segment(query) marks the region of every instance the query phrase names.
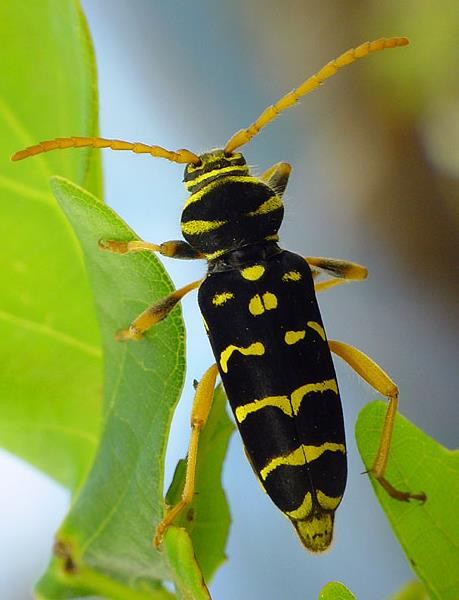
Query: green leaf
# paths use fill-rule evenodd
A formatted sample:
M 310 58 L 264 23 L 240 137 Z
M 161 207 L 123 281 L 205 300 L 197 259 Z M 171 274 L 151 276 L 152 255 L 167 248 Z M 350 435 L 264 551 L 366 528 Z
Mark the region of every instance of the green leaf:
M 125 600 L 174 600 L 175 596 L 160 586 L 156 590 L 151 587 L 146 590 L 135 590 L 127 588 L 113 579 L 106 577 L 102 574 L 83 567 L 79 568 L 78 572 L 66 573 L 62 568 L 63 555 L 60 559 L 54 558 L 47 572 L 40 582 L 39 588 L 34 595 L 37 600 L 64 600 L 91 596 L 95 593 L 99 593 L 108 599 Z
M 405 503 L 392 499 L 373 478 L 372 483 L 376 494 L 408 559 L 419 578 L 424 582 L 431 600 L 457 600 L 459 596 L 459 512 L 458 508 L 459 488 L 459 451 L 449 451 L 401 416 L 397 415 L 387 472 L 387 480 L 397 488 L 415 492 L 424 491 L 428 498 L 423 505 L 416 502 Z M 356 435 L 359 449 L 366 467 L 370 467 L 376 452 L 386 407 L 383 402 L 375 402 L 365 407 L 360 414 L 356 427 Z
M 102 380 L 100 344 L 92 297 L 78 243 L 49 190 L 49 176 L 56 173 L 62 174 L 100 194 L 99 153 L 85 150 L 49 153 L 18 163 L 11 163 L 8 158 L 15 151 L 43 139 L 75 134 L 91 136 L 97 133 L 97 105 L 94 58 L 86 24 L 77 2 L 68 0 L 44 0 L 39 2 L 1 2 L 0 7 L 0 35 L 2 42 L 0 58 L 0 191 L 2 200 L 0 234 L 3 250 L 0 256 L 0 266 L 3 282 L 0 292 L 0 360 L 2 367 L 0 382 L 0 445 L 30 462 L 70 488 L 75 488 L 91 462 L 98 440 Z
M 179 600 L 211 600 L 211 598 L 200 570 L 195 559 L 191 540 L 187 532 L 183 529 L 173 526 L 167 530 L 164 540 L 164 545 L 167 552 L 168 562 L 174 575 L 174 581 Z
M 402 587 L 396 594 L 391 596 L 388 600 L 429 600 L 425 587 L 420 581 L 412 581 Z
M 225 548 L 230 522 L 230 515 L 227 501 L 221 483 L 221 473 L 229 438 L 234 428 L 226 412 L 226 397 L 220 385 L 215 392 L 212 408 L 207 422 L 200 436 L 195 487 L 195 495 L 193 501 L 175 522 L 176 526 L 185 528 L 191 538 L 198 563 L 204 576 L 205 581 L 209 582 L 215 571 L 225 559 Z M 170 487 L 166 496 L 166 503 L 172 506 L 179 501 L 184 486 L 186 461 L 182 460 L 178 464 Z
M 100 250 L 97 243 L 101 239 L 131 240 L 137 237 L 111 209 L 77 186 L 61 178 L 53 178 L 52 188 L 65 214 L 74 228 L 82 247 L 96 300 L 96 309 L 101 331 L 105 361 L 104 418 L 101 441 L 90 474 L 59 531 L 55 551 L 60 563 L 51 565 L 54 581 L 89 589 L 100 595 L 110 596 L 110 585 L 125 590 L 125 597 L 119 589 L 117 597 L 131 598 L 130 592 L 158 595 L 164 591 L 160 586 L 160 580 L 174 578 L 164 552 L 154 550 L 151 543 L 155 526 L 163 515 L 163 465 L 168 431 L 174 407 L 180 395 L 184 374 L 184 331 L 179 306 L 167 318 L 148 332 L 142 340 L 121 343 L 115 341 L 115 332 L 126 325 L 149 305 L 168 294 L 173 289 L 169 278 L 154 256 L 147 252 L 119 255 Z M 39 585 L 38 590 L 42 595 L 51 576 L 49 572 Z M 192 552 L 187 561 L 194 560 Z
M 341 583 L 337 582 L 329 582 L 321 591 L 319 595 L 318 600 L 356 600 L 355 596 Z

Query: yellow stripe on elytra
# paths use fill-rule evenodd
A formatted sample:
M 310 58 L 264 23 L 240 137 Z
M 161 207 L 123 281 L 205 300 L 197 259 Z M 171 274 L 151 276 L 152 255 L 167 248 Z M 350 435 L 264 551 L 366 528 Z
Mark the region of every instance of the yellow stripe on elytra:
M 293 345 L 304 339 L 306 335 L 306 330 L 299 330 L 295 331 L 291 330 L 286 332 L 285 331 L 284 339 L 285 343 L 289 345 Z M 312 329 L 319 334 L 324 342 L 326 338 L 324 329 L 318 322 L 312 321 L 308 321 L 307 326 Z
M 282 276 L 282 281 L 286 282 L 293 281 L 298 281 L 302 279 L 302 276 L 300 272 L 294 270 L 284 273 Z
M 315 460 L 320 457 L 323 453 L 327 451 L 336 452 L 340 452 L 345 454 L 346 450 L 345 445 L 341 443 L 329 442 L 325 442 L 318 446 L 310 445 L 303 445 L 305 452 L 307 462 L 309 463 Z
M 248 169 L 247 165 L 234 165 L 229 167 L 219 168 L 213 169 L 213 170 L 202 174 L 198 176 L 192 180 L 185 182 L 185 188 L 189 189 L 202 182 L 213 177 L 226 174 L 231 172 L 238 171 L 244 173 L 248 173 Z
M 250 299 L 249 304 L 249 312 L 254 316 L 258 316 L 262 314 L 267 310 L 272 310 L 277 308 L 278 304 L 277 298 L 274 293 L 268 292 L 264 292 L 261 298 L 259 294 L 257 294 Z
M 305 453 L 304 455 L 303 446 L 301 445 L 293 451 L 287 455 L 283 456 L 279 456 L 271 460 L 265 467 L 260 470 L 260 476 L 263 481 L 265 481 L 270 473 L 280 466 L 284 465 L 293 466 L 301 466 L 306 464 Z
M 223 292 L 221 293 L 217 293 L 213 296 L 212 301 L 212 303 L 216 306 L 220 306 L 224 305 L 227 301 L 233 299 L 235 295 L 231 292 Z
M 224 373 L 228 373 L 228 362 L 233 352 L 238 352 L 246 356 L 260 356 L 265 353 L 265 349 L 264 345 L 260 342 L 255 342 L 247 347 L 241 347 L 233 345 L 229 345 L 226 349 L 221 352 L 220 359 L 220 365 Z
M 271 472 L 272 472 L 280 466 L 302 466 L 317 460 L 325 451 L 345 453 L 345 446 L 342 444 L 331 442 L 326 442 L 318 446 L 308 445 L 303 444 L 288 454 L 276 457 L 269 462 L 260 472 L 260 476 L 264 482 Z
M 282 207 L 282 203 L 280 199 L 277 195 L 273 195 L 264 202 L 255 210 L 248 213 L 247 212 L 247 216 L 252 217 L 266 214 L 271 212 L 277 210 Z
M 307 384 L 300 387 L 291 394 L 291 399 L 287 396 L 270 396 L 250 402 L 244 405 L 237 407 L 235 414 L 236 418 L 239 423 L 243 422 L 249 414 L 253 413 L 268 406 L 279 408 L 283 412 L 290 417 L 297 415 L 303 399 L 306 394 L 313 392 L 317 392 L 321 393 L 330 390 L 338 394 L 337 384 L 335 379 L 320 382 Z
M 254 266 L 247 267 L 241 270 L 240 272 L 243 278 L 250 281 L 255 281 L 261 278 L 265 271 L 265 267 L 261 265 L 252 265 Z
M 255 178 L 251 176 L 225 176 L 227 177 L 218 178 L 205 186 L 198 191 L 188 197 L 188 198 L 184 205 L 183 210 L 193 203 L 199 201 L 209 192 L 225 183 L 230 182 L 234 182 L 247 183 L 249 182 L 262 184 Z
M 269 396 L 236 408 L 235 412 L 235 416 L 238 422 L 242 423 L 246 418 L 250 414 L 266 407 L 269 406 L 278 408 L 289 416 L 292 416 L 292 408 L 290 400 L 287 396 Z
M 287 331 L 284 336 L 284 339 L 287 345 L 292 345 L 300 341 L 305 338 L 306 332 L 305 330 L 301 330 L 297 331 Z
M 292 511 L 289 511 L 285 513 L 289 518 L 297 520 L 301 520 L 307 518 L 311 512 L 312 508 L 312 497 L 310 492 L 306 492 L 305 496 L 301 505 L 296 509 Z
M 318 322 L 312 321 L 307 321 L 307 326 L 317 332 L 324 341 L 325 341 L 326 337 L 325 332 L 323 328 Z
M 320 505 L 323 509 L 332 511 L 336 509 L 340 502 L 343 496 L 333 497 L 328 496 L 319 490 L 317 490 L 316 493 L 317 499 Z
M 200 235 L 219 228 L 227 223 L 227 221 L 196 220 L 192 220 L 188 221 L 182 222 L 181 227 L 183 233 L 190 235 Z
M 337 384 L 335 378 L 315 383 L 310 383 L 302 386 L 295 390 L 291 395 L 291 399 L 294 415 L 298 414 L 303 398 L 308 394 L 313 392 L 318 393 L 322 393 L 328 391 L 332 391 L 336 394 L 338 394 Z

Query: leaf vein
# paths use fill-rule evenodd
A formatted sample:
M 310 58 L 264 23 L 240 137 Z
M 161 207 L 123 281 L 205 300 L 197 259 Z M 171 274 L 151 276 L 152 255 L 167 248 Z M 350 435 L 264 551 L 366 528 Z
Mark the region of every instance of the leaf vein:
M 98 358 L 102 356 L 101 349 L 97 347 L 82 341 L 68 334 L 62 332 L 42 323 L 38 323 L 12 314 L 5 311 L 0 310 L 0 320 L 2 320 L 24 329 L 50 337 L 69 346 L 73 347 L 91 356 Z

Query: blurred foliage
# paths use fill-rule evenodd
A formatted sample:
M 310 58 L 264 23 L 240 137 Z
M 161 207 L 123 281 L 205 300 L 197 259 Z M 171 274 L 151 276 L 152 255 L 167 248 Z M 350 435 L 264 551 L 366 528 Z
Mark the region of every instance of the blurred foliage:
M 311 54 L 317 67 L 346 48 L 364 40 L 382 36 L 403 35 L 410 39 L 410 45 L 389 59 L 370 59 L 347 71 L 345 78 L 334 78 L 335 93 L 322 90 L 320 100 L 311 96 L 308 101 L 312 114 L 316 101 L 329 118 L 314 130 L 307 116 L 289 117 L 297 120 L 297 128 L 306 123 L 304 140 L 326 157 L 326 173 L 330 175 L 329 187 L 335 186 L 337 218 L 351 212 L 357 229 L 382 248 L 387 248 L 413 282 L 417 280 L 422 289 L 427 283 L 435 289 L 435 301 L 450 314 L 451 327 L 457 329 L 459 322 L 459 309 L 456 300 L 459 290 L 459 278 L 451 276 L 455 269 L 455 259 L 459 229 L 459 141 L 459 73 L 457 55 L 457 39 L 459 28 L 459 14 L 455 0 L 428 0 L 345 2 L 292 1 L 287 12 L 274 0 L 266 0 L 262 14 L 255 2 L 246 3 L 243 15 L 248 23 L 256 23 L 261 36 L 252 61 L 264 61 L 265 69 L 260 69 L 260 78 L 266 80 L 267 65 L 282 89 L 299 80 L 302 66 Z M 365 155 L 365 169 L 355 169 Z M 313 129 L 314 139 L 307 139 Z
M 429 600 L 425 587 L 420 581 L 412 581 L 402 587 L 397 593 L 391 596 L 388 600 Z
M 379 93 L 383 86 L 385 95 L 396 94 L 396 99 L 389 112 L 376 102 L 371 102 L 372 110 L 379 108 L 378 151 L 383 150 L 380 159 L 388 165 L 384 185 L 369 203 L 374 211 L 374 223 L 381 228 L 390 243 L 397 243 L 394 252 L 414 267 L 416 276 L 436 287 L 436 298 L 447 306 L 454 326 L 458 326 L 459 316 L 457 303 L 451 301 L 459 291 L 459 279 L 451 276 L 459 226 L 459 121 L 458 117 L 459 93 L 459 74 L 457 54 L 457 37 L 459 29 L 459 15 L 455 0 L 417 2 L 413 0 L 401 3 L 392 0 L 383 3 L 371 2 L 365 6 L 365 16 L 361 22 L 373 31 L 390 30 L 395 26 L 411 39 L 409 52 L 400 54 L 395 65 L 382 62 L 367 69 L 367 87 L 376 86 Z M 375 187 L 367 189 L 370 199 Z M 356 13 L 360 14 L 362 7 L 355 6 Z
M 9 158 L 14 151 L 43 139 L 80 131 L 82 135 L 93 136 L 97 131 L 97 101 L 94 58 L 84 18 L 76 2 L 51 0 L 45 2 L 19 3 L 3 2 L 0 6 L 0 27 L 2 40 L 0 90 L 0 135 L 1 157 L 0 185 L 2 201 L 0 232 L 3 247 L 9 249 L 0 256 L 3 284 L 0 291 L 0 327 L 2 376 L 0 380 L 0 445 L 25 459 L 71 489 L 75 488 L 81 481 L 94 455 L 100 424 L 102 378 L 100 341 L 91 292 L 78 243 L 49 189 L 49 177 L 55 173 L 65 175 L 99 195 L 101 191 L 98 154 L 89 151 L 47 154 L 21 164 L 10 163 Z

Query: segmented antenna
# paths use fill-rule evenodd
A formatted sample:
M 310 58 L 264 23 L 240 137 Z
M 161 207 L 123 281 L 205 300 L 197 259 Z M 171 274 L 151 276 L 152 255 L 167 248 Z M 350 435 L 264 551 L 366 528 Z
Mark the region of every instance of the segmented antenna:
M 341 68 L 356 61 L 374 52 L 380 51 L 389 48 L 393 48 L 409 44 L 409 40 L 405 37 L 397 37 L 393 38 L 381 38 L 371 42 L 366 42 L 355 48 L 350 49 L 335 59 L 326 64 L 323 68 L 304 82 L 297 88 L 282 97 L 279 101 L 265 109 L 258 119 L 247 128 L 239 131 L 234 134 L 227 143 L 224 149 L 225 153 L 232 153 L 235 149 L 239 148 L 249 142 L 264 127 L 278 116 L 281 112 L 294 105 L 299 99 L 315 89 L 323 82 L 334 75 Z
M 158 146 L 153 146 L 140 143 L 132 143 L 126 141 L 93 137 L 70 137 L 66 138 L 57 138 L 53 140 L 46 140 L 17 152 L 10 159 L 16 161 L 24 159 L 31 156 L 57 149 L 63 149 L 77 147 L 110 148 L 114 150 L 127 150 L 137 153 L 146 153 L 156 157 L 160 157 L 176 163 L 189 163 L 198 164 L 201 162 L 199 157 L 190 151 L 185 149 L 180 149 L 175 152 L 170 151 Z

